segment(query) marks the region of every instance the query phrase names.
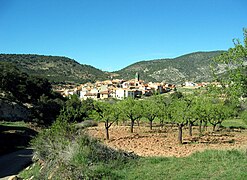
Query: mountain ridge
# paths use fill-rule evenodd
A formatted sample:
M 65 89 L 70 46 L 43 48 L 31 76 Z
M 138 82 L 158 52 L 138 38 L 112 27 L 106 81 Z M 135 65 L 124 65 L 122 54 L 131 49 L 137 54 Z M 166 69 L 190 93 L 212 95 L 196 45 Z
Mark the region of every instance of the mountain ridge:
M 44 77 L 54 83 L 70 83 L 68 82 L 77 83 L 84 83 L 89 81 L 92 82 L 96 80 L 103 80 L 108 78 L 109 73 L 100 70 L 90 65 L 82 64 L 79 63 L 75 60 L 67 57 L 59 56 L 52 56 L 32 54 L 0 54 L 0 61 L 13 63 L 16 66 L 22 71 L 28 74 Z
M 144 60 L 136 62 L 117 71 L 109 72 L 101 70 L 90 65 L 82 64 L 73 59 L 67 57 L 61 56 L 40 55 L 34 54 L 0 54 L 0 61 L 10 62 L 17 66 L 22 71 L 32 75 L 42 76 L 54 83 L 71 83 L 69 82 L 78 83 L 93 82 L 99 80 L 105 80 L 110 78 L 110 77 L 122 79 L 133 79 L 136 72 L 137 72 L 141 75 L 141 79 L 147 82 L 152 81 L 174 83 L 180 83 L 186 81 L 208 81 L 213 79 L 209 67 L 213 57 L 217 56 L 226 51 L 200 51 L 182 55 L 174 58 L 166 58 L 150 60 Z
M 217 56 L 221 54 L 226 51 L 218 50 L 220 51 L 200 51 L 182 55 L 175 58 L 169 58 L 150 60 L 140 61 L 132 64 L 118 71 L 113 72 L 119 74 L 119 78 L 125 77 L 129 78 L 134 77 L 135 72 L 139 72 L 142 80 L 143 79 L 146 81 L 156 81 L 160 82 L 163 81 L 171 83 L 180 83 L 186 81 L 209 81 L 213 78 L 211 73 L 210 66 L 212 62 L 212 58 Z

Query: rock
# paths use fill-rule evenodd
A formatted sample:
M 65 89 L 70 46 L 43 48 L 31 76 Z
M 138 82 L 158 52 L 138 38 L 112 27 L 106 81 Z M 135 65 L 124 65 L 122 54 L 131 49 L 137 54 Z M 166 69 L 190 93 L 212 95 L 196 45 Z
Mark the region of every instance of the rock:
M 1 99 L 0 97 L 0 119 L 5 120 L 15 121 L 22 120 L 28 120 L 29 118 L 30 112 L 27 107 L 19 103 L 10 101 L 5 99 Z
M 92 120 L 86 120 L 82 122 L 77 124 L 76 127 L 79 128 L 93 127 L 98 126 L 98 123 L 96 121 Z
M 21 180 L 21 178 L 19 178 L 15 175 L 11 176 L 7 179 L 10 180 Z

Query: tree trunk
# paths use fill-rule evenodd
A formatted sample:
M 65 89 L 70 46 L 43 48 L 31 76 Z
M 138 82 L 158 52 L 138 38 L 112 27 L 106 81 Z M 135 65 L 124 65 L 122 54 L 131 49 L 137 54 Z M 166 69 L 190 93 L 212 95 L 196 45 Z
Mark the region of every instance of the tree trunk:
M 138 118 L 137 122 L 138 128 L 140 125 L 140 120 Z
M 106 139 L 109 140 L 109 127 L 106 127 Z
M 105 123 L 106 137 L 107 140 L 109 140 L 109 126 L 110 128 L 108 120 L 106 120 Z
M 131 120 L 131 129 L 130 130 L 132 134 L 133 132 L 134 124 L 134 120 Z
M 192 122 L 189 122 L 189 136 L 192 136 Z
M 127 126 L 127 121 L 125 120 L 123 120 L 123 125 L 126 126 Z
M 175 122 L 171 122 L 171 129 L 173 129 L 174 123 Z
M 207 130 L 207 122 L 205 120 L 203 127 L 203 131 Z
M 213 132 L 215 132 L 216 124 L 213 124 Z
M 219 129 L 223 128 L 222 123 L 223 122 L 219 122 L 218 126 L 218 130 Z
M 202 120 L 200 120 L 199 127 L 199 132 L 201 136 L 202 133 Z
M 178 130 L 178 140 L 179 144 L 182 144 L 182 127 L 184 127 L 180 124 L 179 123 Z
M 150 120 L 150 130 L 152 130 L 153 124 L 152 122 L 154 121 Z
M 164 125 L 164 120 L 160 120 L 160 125 L 163 129 Z

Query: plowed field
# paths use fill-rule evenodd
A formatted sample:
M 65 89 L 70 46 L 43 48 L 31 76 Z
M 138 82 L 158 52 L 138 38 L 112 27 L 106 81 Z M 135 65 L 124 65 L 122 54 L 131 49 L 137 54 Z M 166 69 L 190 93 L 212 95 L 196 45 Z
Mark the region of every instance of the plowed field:
M 178 131 L 176 127 L 155 127 L 150 131 L 148 125 L 134 126 L 134 133 L 130 133 L 130 126 L 119 126 L 113 125 L 109 130 L 110 140 L 105 140 L 105 131 L 104 124 L 99 124 L 99 126 L 95 127 L 88 128 L 88 133 L 92 136 L 102 140 L 104 144 L 105 144 L 115 149 L 121 149 L 129 152 L 133 152 L 141 156 L 164 156 L 168 157 L 173 156 L 180 157 L 187 156 L 197 151 L 202 151 L 206 149 L 243 149 L 247 150 L 247 130 L 228 130 L 226 129 L 213 133 L 210 127 L 207 132 L 205 132 L 203 136 L 199 137 L 198 131 L 198 127 L 194 127 L 193 131 L 193 135 L 191 138 L 188 134 L 188 129 L 184 128 L 183 133 L 183 145 L 178 144 Z

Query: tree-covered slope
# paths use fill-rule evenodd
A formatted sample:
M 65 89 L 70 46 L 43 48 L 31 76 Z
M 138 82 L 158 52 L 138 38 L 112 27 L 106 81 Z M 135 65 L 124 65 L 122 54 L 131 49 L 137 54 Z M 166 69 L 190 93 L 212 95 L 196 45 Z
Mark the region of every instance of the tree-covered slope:
M 0 61 L 9 62 L 13 63 L 16 66 L 22 71 L 31 75 L 37 75 L 49 79 L 52 83 L 57 83 L 66 82 L 64 83 L 73 82 L 79 83 L 92 82 L 98 80 L 102 80 L 109 79 L 110 76 L 114 76 L 114 78 L 131 79 L 135 78 L 135 73 L 139 72 L 141 80 L 147 81 L 159 82 L 163 81 L 171 83 L 180 83 L 186 81 L 208 81 L 212 79 L 212 72 L 210 69 L 210 63 L 212 62 L 212 58 L 221 54 L 225 51 L 213 51 L 211 52 L 197 52 L 170 59 L 163 59 L 144 61 L 137 62 L 118 71 L 111 73 L 102 71 L 89 65 L 82 65 L 72 59 L 66 57 L 38 55 L 10 54 L 0 54 Z
M 98 80 L 107 79 L 108 73 L 104 72 L 89 65 L 82 65 L 72 59 L 66 57 L 52 56 L 37 55 L 25 54 L 0 54 L 0 61 L 5 62 L 11 62 L 16 66 L 22 71 L 28 74 L 32 75 L 36 75 L 47 78 L 52 82 L 58 83 L 63 82 L 72 82 L 81 83 Z
M 197 52 L 189 54 L 184 55 L 176 58 L 170 59 L 162 59 L 138 62 L 131 65 L 119 71 L 114 72 L 119 75 L 119 78 L 129 79 L 133 79 L 136 72 L 139 72 L 141 79 L 147 81 L 156 81 L 160 82 L 163 81 L 171 83 L 180 83 L 186 81 L 208 81 L 212 79 L 212 72 L 210 69 L 210 65 L 212 61 L 212 58 L 217 56 L 223 53 L 225 51 L 214 51 L 210 52 Z

